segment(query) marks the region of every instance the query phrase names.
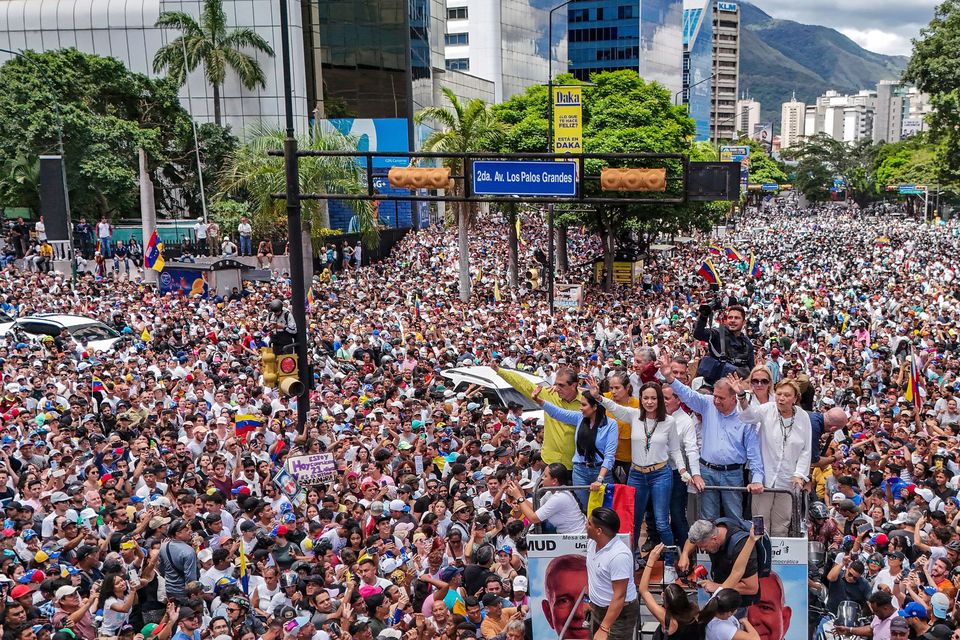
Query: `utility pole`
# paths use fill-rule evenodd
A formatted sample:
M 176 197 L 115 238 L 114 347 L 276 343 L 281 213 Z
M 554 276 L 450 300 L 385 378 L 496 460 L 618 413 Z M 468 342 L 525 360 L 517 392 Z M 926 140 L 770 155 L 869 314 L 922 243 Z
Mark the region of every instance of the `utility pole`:
M 299 379 L 303 386 L 303 394 L 297 398 L 298 428 L 306 433 L 312 382 L 312 370 L 308 361 L 307 337 L 306 294 L 303 261 L 302 222 L 300 199 L 297 143 L 294 126 L 288 6 L 289 0 L 279 0 L 282 52 L 284 102 L 286 133 L 283 147 L 285 168 L 285 189 L 292 301 L 291 306 L 297 328 L 296 339 L 296 353 L 298 357 Z

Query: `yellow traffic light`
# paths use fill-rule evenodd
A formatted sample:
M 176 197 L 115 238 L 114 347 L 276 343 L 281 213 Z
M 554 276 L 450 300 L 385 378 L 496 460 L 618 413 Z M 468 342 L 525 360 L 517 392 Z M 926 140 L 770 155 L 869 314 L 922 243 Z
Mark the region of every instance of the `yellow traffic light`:
M 529 289 L 535 290 L 540 288 L 540 274 L 539 269 L 532 267 L 527 270 L 526 278 L 527 284 Z
M 444 168 L 395 167 L 389 170 L 388 179 L 392 188 L 421 189 L 453 189 L 453 181 L 450 176 L 450 168 Z
M 278 379 L 277 358 L 271 347 L 261 347 L 260 351 L 261 359 L 263 382 L 266 387 L 276 387 Z
M 276 366 L 279 379 L 279 388 L 282 393 L 289 396 L 299 396 L 303 394 L 304 390 L 304 386 L 299 380 L 299 375 L 298 360 L 296 354 L 283 354 L 278 357 Z
M 602 190 L 607 191 L 659 192 L 664 192 L 666 188 L 666 168 L 641 168 L 631 169 L 603 168 L 600 180 Z

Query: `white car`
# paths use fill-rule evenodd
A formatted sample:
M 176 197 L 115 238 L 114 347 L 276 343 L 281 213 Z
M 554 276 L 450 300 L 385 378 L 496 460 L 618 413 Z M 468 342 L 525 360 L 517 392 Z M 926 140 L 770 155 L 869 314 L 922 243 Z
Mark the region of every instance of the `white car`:
M 452 389 L 455 393 L 464 392 L 470 385 L 475 385 L 481 388 L 483 397 L 491 407 L 501 407 L 505 409 L 509 403 L 514 402 L 522 406 L 522 420 L 536 419 L 539 423 L 543 423 L 543 411 L 541 407 L 508 384 L 491 368 L 487 366 L 470 366 L 453 368 L 442 371 L 441 375 L 452 383 Z M 547 385 L 546 381 L 538 376 L 521 371 L 516 372 L 537 385 Z
M 76 315 L 60 314 L 38 314 L 19 318 L 13 321 L 0 324 L 0 337 L 5 337 L 11 333 L 24 341 L 37 342 L 45 336 L 57 337 L 64 328 L 91 353 L 111 351 L 117 342 L 123 340 L 119 332 L 97 320 Z

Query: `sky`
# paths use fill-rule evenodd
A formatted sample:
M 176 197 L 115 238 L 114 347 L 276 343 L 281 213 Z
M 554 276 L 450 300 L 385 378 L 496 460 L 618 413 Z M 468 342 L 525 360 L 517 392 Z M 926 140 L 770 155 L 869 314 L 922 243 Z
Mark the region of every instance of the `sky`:
M 846 35 L 866 49 L 881 54 L 910 56 L 912 39 L 918 37 L 920 30 L 929 23 L 940 0 L 799 0 L 750 0 L 754 4 L 775 18 L 831 27 Z

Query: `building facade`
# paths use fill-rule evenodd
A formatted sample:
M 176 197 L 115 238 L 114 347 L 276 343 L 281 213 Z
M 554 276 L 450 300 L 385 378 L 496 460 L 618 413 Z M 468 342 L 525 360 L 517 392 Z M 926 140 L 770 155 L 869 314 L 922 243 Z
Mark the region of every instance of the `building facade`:
M 696 141 L 710 140 L 710 127 L 712 80 L 712 15 L 710 7 L 711 0 L 697 0 L 685 3 L 683 19 L 683 43 L 684 49 L 682 102 L 687 105 L 689 114 L 696 124 Z
M 761 104 L 758 101 L 751 99 L 739 99 L 736 104 L 736 128 L 737 136 L 744 136 L 753 137 L 758 128 L 760 123 Z
M 569 70 L 579 79 L 588 80 L 592 73 L 625 69 L 637 71 L 644 80 L 660 82 L 674 94 L 682 91 L 683 39 L 683 0 L 583 0 L 569 5 L 567 13 Z
M 547 41 L 550 3 L 543 0 L 446 0 L 446 26 L 444 54 L 446 69 L 466 73 L 494 83 L 494 101 L 500 102 L 522 92 L 529 86 L 546 83 L 548 74 L 548 57 L 552 49 L 554 53 L 553 74 L 566 72 L 566 31 L 561 12 L 554 13 L 554 40 L 552 48 Z
M 713 93 L 711 105 L 711 137 L 714 142 L 722 140 L 732 140 L 736 138 L 737 98 L 739 93 L 740 41 L 740 6 L 735 2 L 714 0 L 712 4 L 713 30 Z
M 786 149 L 798 144 L 804 135 L 804 128 L 806 105 L 802 102 L 797 101 L 794 95 L 790 102 L 783 103 L 781 108 L 780 149 Z

